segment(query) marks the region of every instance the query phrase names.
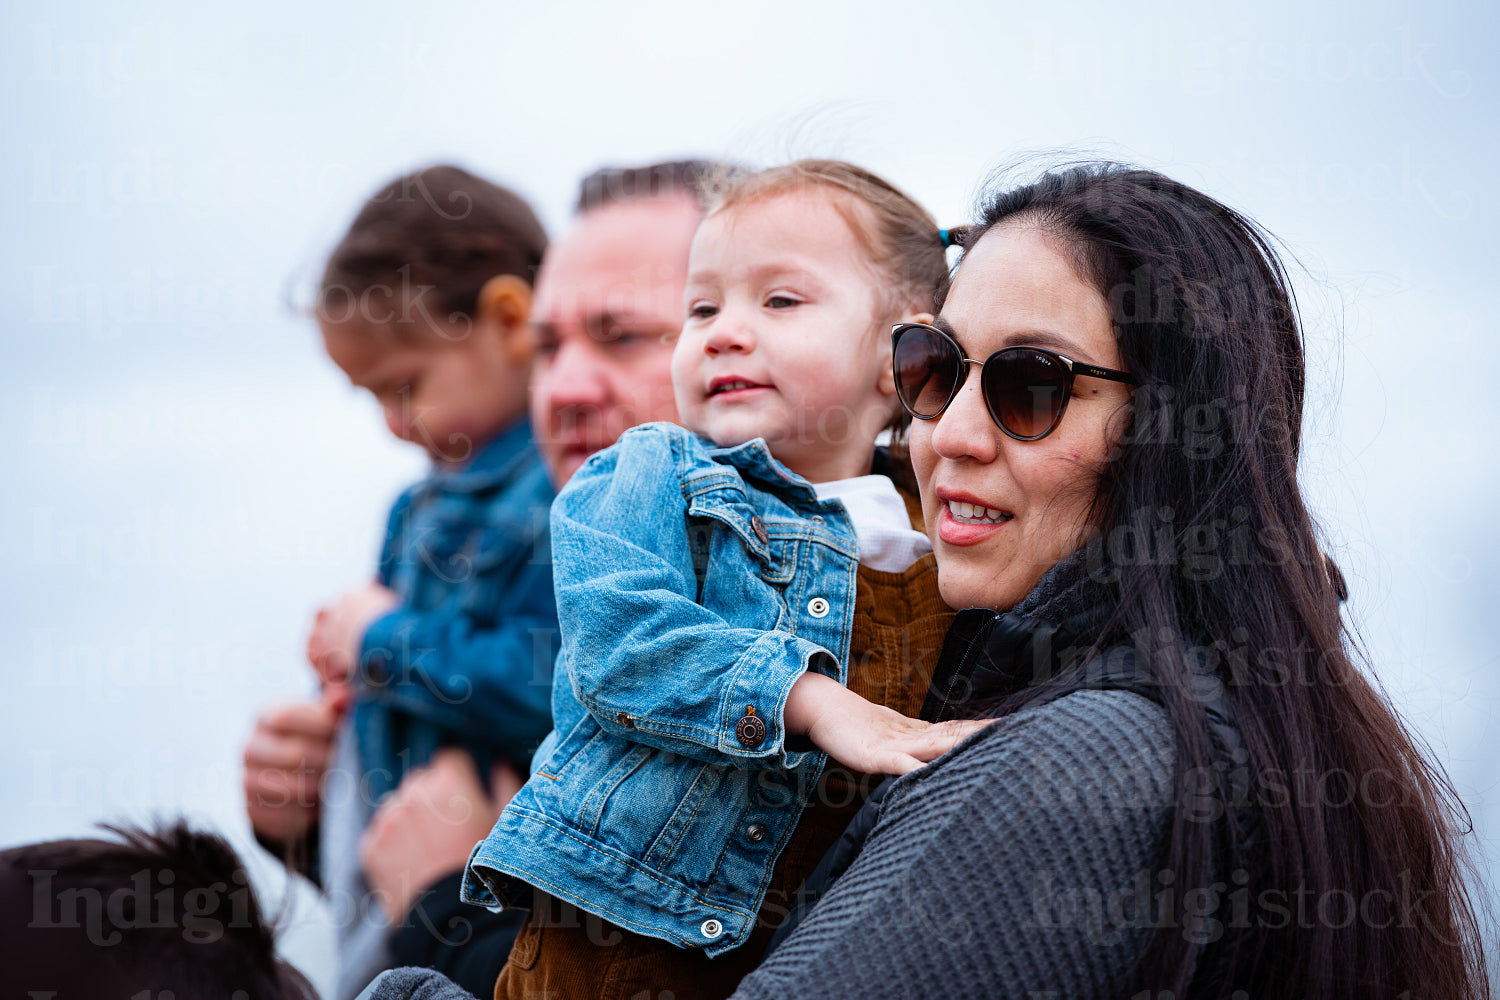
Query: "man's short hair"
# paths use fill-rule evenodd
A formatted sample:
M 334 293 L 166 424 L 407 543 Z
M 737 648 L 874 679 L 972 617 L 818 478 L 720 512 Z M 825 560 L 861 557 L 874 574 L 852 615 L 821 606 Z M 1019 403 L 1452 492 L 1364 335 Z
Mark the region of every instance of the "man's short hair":
M 580 214 L 611 204 L 639 199 L 679 194 L 684 194 L 702 202 L 701 188 L 704 181 L 720 168 L 714 162 L 700 159 L 686 159 L 655 163 L 637 167 L 603 167 L 590 174 L 581 182 L 575 211 Z

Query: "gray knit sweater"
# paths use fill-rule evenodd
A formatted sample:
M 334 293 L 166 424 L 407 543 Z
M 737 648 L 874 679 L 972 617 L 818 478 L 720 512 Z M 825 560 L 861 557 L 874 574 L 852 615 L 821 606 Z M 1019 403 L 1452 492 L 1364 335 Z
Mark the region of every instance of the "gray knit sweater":
M 1127 974 L 1148 940 L 1152 895 L 1162 890 L 1154 863 L 1170 829 L 1174 743 L 1167 715 L 1150 699 L 1120 691 L 1079 691 L 997 722 L 931 765 L 900 779 L 883 802 L 879 819 L 859 855 L 797 929 L 736 991 L 737 1000 L 804 998 L 1082 998 L 1127 996 Z

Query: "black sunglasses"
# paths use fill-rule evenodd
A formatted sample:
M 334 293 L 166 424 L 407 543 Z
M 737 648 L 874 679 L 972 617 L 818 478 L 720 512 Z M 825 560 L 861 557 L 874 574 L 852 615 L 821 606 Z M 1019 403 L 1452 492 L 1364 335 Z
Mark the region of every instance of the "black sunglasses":
M 965 382 L 970 365 L 981 365 L 981 391 L 991 418 L 1005 434 L 1019 441 L 1034 441 L 1045 437 L 1056 428 L 1066 409 L 1075 376 L 1082 375 L 1137 385 L 1137 379 L 1128 373 L 1081 363 L 1051 350 L 1026 345 L 1000 349 L 981 362 L 966 357 L 957 341 L 937 327 L 919 323 L 895 324 L 892 334 L 894 376 L 900 402 L 915 419 L 934 420 L 946 410 Z

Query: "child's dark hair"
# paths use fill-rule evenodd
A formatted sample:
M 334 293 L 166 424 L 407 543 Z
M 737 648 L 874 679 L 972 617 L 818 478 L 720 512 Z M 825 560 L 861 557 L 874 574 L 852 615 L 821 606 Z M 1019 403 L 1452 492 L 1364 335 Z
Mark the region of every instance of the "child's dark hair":
M 472 318 L 481 288 L 493 277 L 510 273 L 532 284 L 548 242 L 545 231 L 528 203 L 514 193 L 452 165 L 434 165 L 397 178 L 380 188 L 365 203 L 325 265 L 315 313 L 320 321 L 345 322 L 358 318 L 384 323 L 422 318 L 435 322 L 464 323 Z
M 38 995 L 121 998 L 137 995 L 191 997 L 242 997 L 248 1000 L 315 1000 L 316 992 L 296 969 L 276 957 L 273 925 L 265 920 L 243 863 L 222 836 L 192 829 L 180 821 L 156 830 L 105 826 L 117 839 L 84 839 L 44 842 L 0 851 L 0 936 L 12 956 L 5 961 L 5 982 Z

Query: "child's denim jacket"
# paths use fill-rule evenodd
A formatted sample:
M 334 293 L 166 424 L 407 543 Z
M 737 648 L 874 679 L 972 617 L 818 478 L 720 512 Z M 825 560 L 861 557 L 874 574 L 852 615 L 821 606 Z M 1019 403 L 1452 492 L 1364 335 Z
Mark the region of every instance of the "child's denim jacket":
M 638 933 L 719 955 L 744 943 L 753 928 L 776 860 L 791 834 L 826 759 L 804 738 L 785 738 L 784 712 L 789 690 L 807 668 L 844 680 L 854 607 L 858 541 L 841 502 L 819 500 L 811 486 L 775 461 L 760 440 L 724 450 L 674 424 L 651 424 L 629 430 L 615 446 L 589 459 L 552 507 L 554 571 L 562 639 L 553 693 L 554 728 L 533 759 L 533 775 L 471 855 L 463 896 L 480 905 L 530 906 L 533 886 Z
M 547 521 L 553 491 L 534 446 L 529 421 L 523 420 L 484 445 L 463 469 L 437 471 L 402 494 L 391 511 L 378 579 L 401 597 L 400 608 L 374 621 L 363 636 L 354 723 L 363 775 L 360 793 L 372 802 L 396 785 L 404 772 L 425 762 L 439 746 L 460 745 L 473 754 L 487 777 L 489 762 L 502 757 L 519 763 L 528 759 L 551 726 L 549 707 L 552 669 L 557 640 Z

